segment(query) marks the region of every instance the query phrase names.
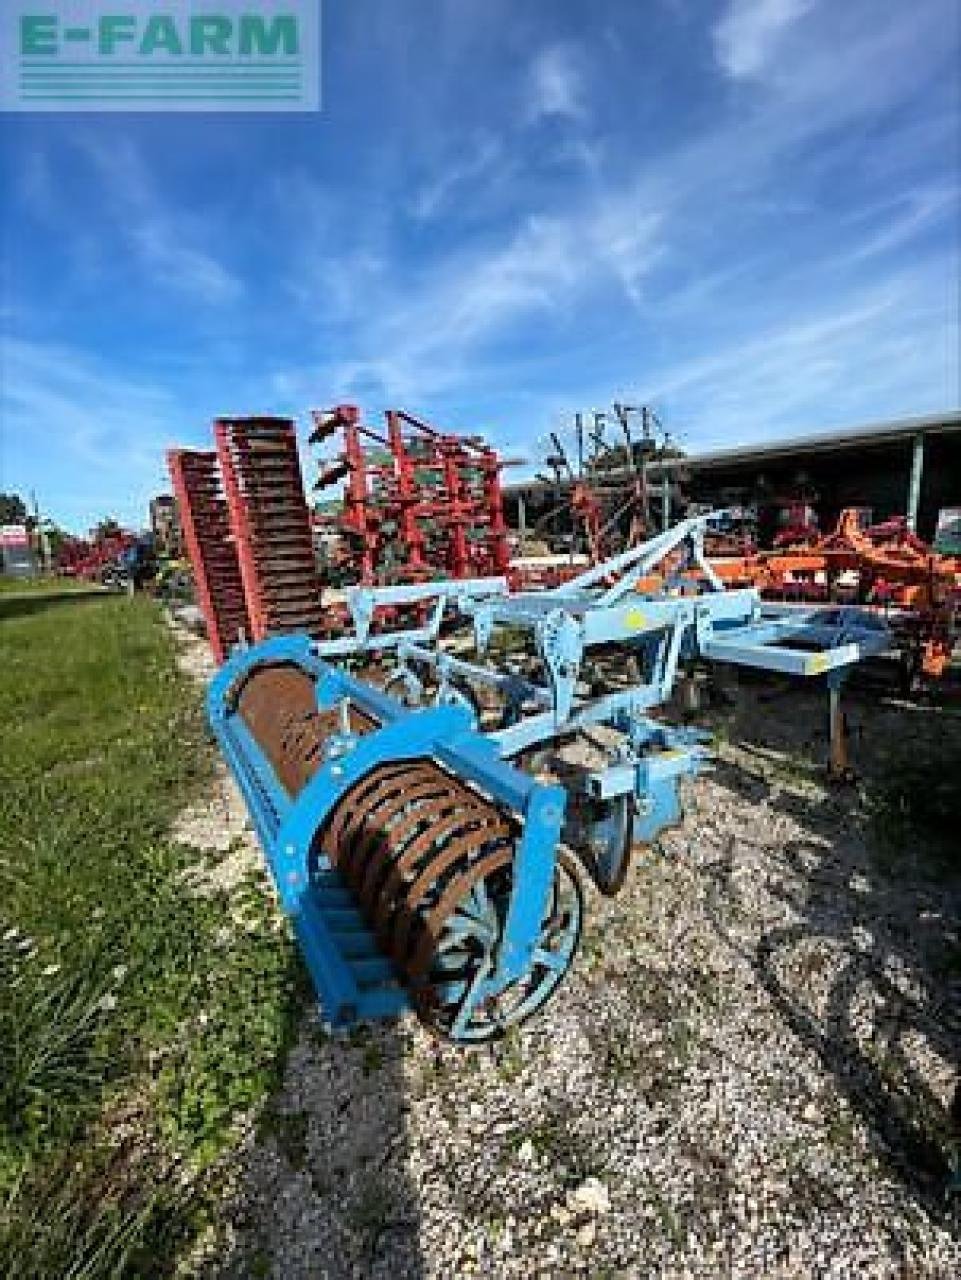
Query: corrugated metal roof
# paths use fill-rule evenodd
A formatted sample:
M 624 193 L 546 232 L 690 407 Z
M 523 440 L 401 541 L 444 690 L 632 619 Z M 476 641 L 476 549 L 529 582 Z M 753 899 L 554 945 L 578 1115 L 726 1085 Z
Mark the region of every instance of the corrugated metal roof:
M 918 434 L 952 433 L 961 431 L 961 409 L 953 409 L 941 413 L 922 415 L 852 427 L 845 427 L 799 436 L 782 438 L 761 443 L 748 443 L 723 449 L 689 454 L 682 458 L 668 460 L 665 464 L 654 462 L 648 464 L 648 474 L 654 473 L 666 466 L 672 468 L 680 466 L 696 469 L 774 459 L 785 455 L 824 452 L 859 445 L 883 444 L 901 439 L 909 440 Z M 526 482 L 518 481 L 505 486 L 505 491 L 554 489 L 553 481 L 546 484 L 533 479 Z M 562 479 L 560 487 L 564 488 L 567 482 Z
M 900 439 L 909 440 L 917 435 L 961 431 L 961 410 L 951 410 L 943 413 L 923 415 L 847 428 L 839 428 L 811 434 L 691 454 L 682 460 L 669 460 L 668 466 L 686 465 L 698 469 L 715 465 L 736 464 L 753 460 L 773 459 L 783 455 L 823 452 L 851 446 L 881 444 Z M 661 463 L 649 463 L 649 471 L 660 469 Z

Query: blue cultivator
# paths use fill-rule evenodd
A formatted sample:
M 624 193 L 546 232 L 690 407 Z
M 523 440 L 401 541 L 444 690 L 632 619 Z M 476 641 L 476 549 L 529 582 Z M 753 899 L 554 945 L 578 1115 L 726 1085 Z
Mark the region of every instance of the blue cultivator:
M 853 662 L 888 645 L 884 630 L 851 611 L 765 616 L 755 591 L 723 591 L 702 555 L 702 518 L 684 525 L 554 591 L 506 596 L 502 583 L 437 584 L 436 626 L 381 637 L 364 625 L 349 639 L 319 645 L 304 635 L 275 639 L 235 654 L 213 680 L 209 694 L 209 718 L 247 802 L 286 911 L 290 912 L 327 1021 L 338 1027 L 413 1007 L 429 1027 L 459 1043 L 485 1043 L 536 1011 L 557 988 L 576 951 L 584 908 L 572 848 L 604 893 L 620 888 L 634 842 L 649 842 L 680 816 L 678 780 L 695 772 L 706 753 L 697 731 L 673 727 L 650 714 L 670 696 L 682 658 L 734 662 L 802 675 L 827 674 L 833 687 Z M 472 620 L 476 650 L 483 656 L 499 626 L 526 633 L 541 674 L 466 660 L 441 648 L 439 618 L 450 603 Z M 330 660 L 391 654 L 388 682 L 404 696 L 395 699 Z M 420 587 L 358 593 L 353 615 L 369 620 L 374 609 Z M 637 588 L 666 555 L 672 564 L 653 594 Z M 608 687 L 596 692 L 599 665 L 606 665 Z

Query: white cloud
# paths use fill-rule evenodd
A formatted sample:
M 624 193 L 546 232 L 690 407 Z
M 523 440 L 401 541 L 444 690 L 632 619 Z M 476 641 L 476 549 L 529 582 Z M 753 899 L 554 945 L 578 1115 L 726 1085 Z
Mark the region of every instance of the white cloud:
M 958 332 L 958 303 L 940 295 L 938 284 L 947 263 L 944 255 L 861 288 L 851 288 L 801 312 L 785 301 L 775 313 L 763 306 L 741 319 L 743 337 L 721 344 L 715 352 L 664 366 L 648 374 L 642 394 L 665 408 L 668 421 L 691 423 L 693 432 L 684 442 L 687 447 L 703 448 L 771 438 L 786 431 L 799 432 L 838 424 L 942 410 L 957 404 L 960 352 L 945 348 L 945 335 Z
M 785 291 L 750 308 L 737 307 L 712 341 L 692 337 L 687 329 L 668 328 L 664 345 L 639 344 L 631 361 L 616 358 L 601 370 L 592 340 L 584 343 L 582 352 L 566 350 L 549 389 L 524 400 L 522 421 L 531 425 L 529 439 L 549 422 L 570 421 L 571 410 L 608 405 L 612 399 L 653 405 L 679 444 L 691 451 L 772 439 L 778 436 L 946 409 L 958 405 L 959 378 L 958 303 L 940 288 L 950 255 L 943 255 L 865 286 L 848 288 L 801 306 Z M 677 336 L 688 342 L 689 356 L 671 359 L 669 354 Z
M 861 335 L 881 316 L 890 312 L 897 296 L 894 290 L 882 288 L 850 300 L 841 311 L 833 305 L 829 311 L 786 324 L 706 356 L 701 356 L 664 371 L 655 379 L 650 393 L 657 399 L 674 396 L 694 388 L 707 388 L 715 395 L 734 384 L 756 389 L 759 383 L 770 382 L 773 377 L 789 377 L 800 387 L 810 378 L 814 365 L 824 370 L 837 362 L 838 345 L 848 334 Z M 804 368 L 804 377 L 798 377 L 798 368 Z
M 162 384 L 122 375 L 101 360 L 67 345 L 8 338 L 3 339 L 4 375 L 0 413 L 3 424 L 4 472 L 10 475 L 10 484 L 36 489 L 43 505 L 51 481 L 60 487 L 64 473 L 74 471 L 72 510 L 63 504 L 51 513 L 81 531 L 95 514 L 96 493 L 114 494 L 111 514 L 136 527 L 143 523 L 148 496 L 169 484 L 164 473 L 164 449 L 183 433 L 184 412 Z
M 959 189 L 939 188 L 922 189 L 908 193 L 901 200 L 885 203 L 878 212 L 883 214 L 876 229 L 848 255 L 848 261 L 857 262 L 899 248 L 927 229 L 934 226 L 952 210 L 957 217 Z M 901 209 L 897 216 L 891 216 L 892 209 Z
M 716 25 L 713 32 L 715 52 L 718 61 L 727 74 L 736 79 L 757 76 L 762 72 L 787 30 L 812 7 L 813 0 L 731 0 L 730 7 Z
M 3 378 L 0 382 L 0 487 L 18 491 L 36 490 L 43 509 L 74 532 L 83 532 L 97 517 L 110 514 L 132 529 L 145 525 L 149 497 L 170 487 L 165 451 L 176 446 L 212 447 L 211 421 L 218 413 L 242 412 L 289 413 L 293 396 L 282 375 L 261 367 L 237 370 L 229 351 L 216 344 L 180 357 L 146 352 L 138 367 L 118 367 L 110 359 L 72 343 L 2 335 Z M 318 381 L 311 380 L 308 400 L 317 394 Z
M 388 385 L 439 386 L 459 376 L 476 349 L 508 332 L 520 320 L 540 316 L 546 329 L 576 327 L 579 306 L 592 297 L 603 306 L 605 292 L 614 300 L 627 296 L 638 302 L 644 278 L 660 255 L 658 210 L 646 206 L 637 191 L 586 205 L 566 216 L 526 218 L 500 246 L 443 261 L 413 294 L 398 287 L 384 307 L 373 307 L 362 339 L 373 354 L 370 364 Z
M 297 271 L 291 274 L 287 282 L 289 290 L 307 310 L 315 314 L 320 312 L 328 322 L 351 318 L 370 305 L 370 300 L 383 281 L 387 265 L 379 253 L 363 247 L 354 247 L 338 251 L 309 243 L 305 248 Z
M 79 145 L 97 170 L 107 210 L 114 218 L 140 266 L 148 274 L 150 286 L 177 292 L 208 306 L 217 306 L 236 301 L 243 293 L 243 284 L 213 253 L 199 242 L 203 237 L 196 222 L 172 211 L 160 198 L 140 153 L 129 140 L 104 143 L 93 134 L 80 137 Z
M 579 59 L 571 47 L 559 43 L 543 49 L 535 58 L 530 69 L 526 118 L 532 122 L 543 118 L 558 117 L 579 121 L 586 117 L 584 77 Z
M 161 217 L 153 217 L 131 227 L 127 234 L 141 261 L 156 282 L 210 305 L 226 303 L 239 299 L 243 291 L 239 281 L 212 255 L 182 242 L 174 224 Z
M 496 139 L 489 135 L 483 135 L 469 148 L 456 159 L 452 159 L 429 181 L 418 190 L 410 205 L 411 213 L 416 219 L 424 221 L 436 217 L 449 206 L 455 193 L 489 175 L 493 167 L 503 159 L 503 149 Z

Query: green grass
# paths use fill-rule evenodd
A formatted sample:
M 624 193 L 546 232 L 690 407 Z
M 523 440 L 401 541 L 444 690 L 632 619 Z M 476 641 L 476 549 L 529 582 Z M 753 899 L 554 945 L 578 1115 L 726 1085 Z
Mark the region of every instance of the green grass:
M 171 841 L 170 822 L 209 780 L 212 759 L 200 713 L 201 693 L 177 672 L 172 638 L 150 600 L 112 597 L 91 601 L 48 602 L 43 609 L 0 618 L 0 1008 L 0 1275 L 165 1274 L 202 1225 L 214 1192 L 212 1173 L 236 1143 L 236 1117 L 260 1104 L 276 1086 L 305 1001 L 306 981 L 286 931 L 277 932 L 273 907 L 254 877 L 230 897 L 190 893 L 183 874 L 206 856 Z M 243 909 L 244 928 L 225 928 L 232 910 Z
M 88 591 L 97 589 L 95 584 L 76 578 L 47 576 L 27 577 L 26 578 L 0 574 L 0 595 L 39 594 L 59 594 Z

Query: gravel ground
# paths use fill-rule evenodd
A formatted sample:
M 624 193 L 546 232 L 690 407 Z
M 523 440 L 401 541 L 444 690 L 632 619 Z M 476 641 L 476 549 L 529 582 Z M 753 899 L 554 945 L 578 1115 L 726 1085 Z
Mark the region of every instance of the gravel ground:
M 717 768 L 685 787 L 685 822 L 637 858 L 623 893 L 611 901 L 589 890 L 582 949 L 566 985 L 539 1017 L 494 1049 L 467 1053 L 436 1044 L 412 1018 L 333 1039 L 309 1016 L 280 1094 L 251 1129 L 223 1225 L 217 1275 L 291 1277 L 511 1275 L 824 1276 L 961 1275 L 957 1205 L 945 1198 L 948 1107 L 961 1047 L 961 880 L 918 841 L 870 823 L 871 786 L 832 791 L 805 762 L 824 752 L 822 697 L 755 683 L 740 689 L 736 710 L 716 716 L 723 737 Z M 874 779 L 885 778 L 887 747 L 961 740 L 959 713 L 922 712 L 866 694 L 850 699 L 861 764 Z M 234 840 L 242 807 L 228 779 L 217 780 L 217 805 Z

